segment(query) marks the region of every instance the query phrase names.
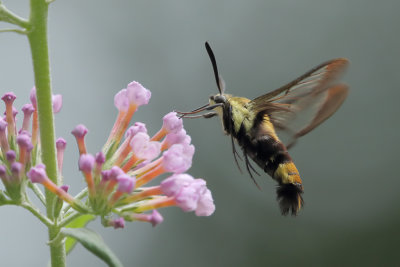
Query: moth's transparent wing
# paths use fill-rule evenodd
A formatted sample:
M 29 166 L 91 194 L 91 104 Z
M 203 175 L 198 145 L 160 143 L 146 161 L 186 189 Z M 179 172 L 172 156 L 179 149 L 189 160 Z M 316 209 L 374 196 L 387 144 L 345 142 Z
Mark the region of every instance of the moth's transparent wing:
M 338 108 L 342 105 L 348 94 L 348 86 L 344 84 L 337 84 L 325 90 L 300 98 L 296 101 L 291 103 L 286 106 L 287 110 L 277 111 L 270 114 L 271 121 L 283 143 L 289 148 L 293 146 L 298 138 L 308 133 L 314 129 L 335 113 Z
M 339 84 L 335 83 L 348 65 L 348 60 L 341 58 L 323 63 L 286 85 L 269 93 L 256 98 L 248 103 L 247 107 L 256 113 L 262 115 L 267 114 L 275 128 L 281 141 L 289 148 L 295 143 L 298 138 L 306 134 L 315 128 L 331 116 L 341 105 L 347 96 L 348 92 L 348 86 L 341 83 Z

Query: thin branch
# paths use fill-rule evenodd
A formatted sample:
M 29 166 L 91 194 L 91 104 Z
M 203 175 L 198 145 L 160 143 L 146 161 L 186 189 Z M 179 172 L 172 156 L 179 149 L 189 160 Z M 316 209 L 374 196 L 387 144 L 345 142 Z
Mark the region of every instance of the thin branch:
M 21 27 L 22 28 L 28 29 L 30 26 L 30 25 L 29 21 L 17 15 L 9 10 L 0 2 L 0 21 L 2 21 L 16 25 Z
M 27 33 L 27 31 L 25 30 L 17 29 L 13 29 L 9 28 L 11 29 L 0 29 L 0 33 L 3 32 L 14 32 L 20 34 L 26 35 Z
M 88 189 L 89 188 L 84 188 L 82 191 L 77 194 L 74 198 L 80 200 L 84 198 L 86 195 L 87 197 Z
M 85 188 L 75 196 L 74 195 L 74 199 L 78 200 L 82 200 L 83 198 L 87 196 L 88 190 L 89 189 Z M 67 205 L 63 208 L 63 212 L 66 213 L 71 207 L 67 202 Z
M 37 185 L 32 183 L 28 183 L 28 185 L 39 199 L 43 205 L 46 205 L 46 202 L 44 194 L 42 192 Z
M 41 213 L 39 209 L 33 206 L 29 203 L 27 202 L 25 202 L 21 204 L 22 207 L 28 210 L 41 221 L 48 227 L 53 226 L 52 220 L 51 222 L 46 216 L 45 216 Z

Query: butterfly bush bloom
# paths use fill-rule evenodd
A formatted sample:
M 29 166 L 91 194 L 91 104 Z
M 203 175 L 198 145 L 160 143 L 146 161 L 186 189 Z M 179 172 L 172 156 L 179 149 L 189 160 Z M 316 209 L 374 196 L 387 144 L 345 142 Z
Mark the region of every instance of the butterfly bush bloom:
M 17 96 L 11 92 L 5 93 L 1 98 L 5 105 L 5 110 L 4 117 L 0 119 L 0 177 L 5 188 L 4 190 L 5 194 L 8 198 L 2 198 L 1 200 L 7 200 L 17 204 L 21 203 L 27 198 L 26 191 L 26 186 L 28 182 L 28 178 L 27 173 L 32 165 L 36 164 L 40 151 L 40 147 L 38 143 L 38 127 L 36 101 L 36 92 L 34 87 L 30 95 L 31 103 L 23 105 L 22 109 L 23 118 L 21 127 L 17 129 L 16 117 L 18 113 L 14 105 Z M 62 106 L 62 97 L 56 94 L 53 98 L 53 113 L 59 112 Z M 38 176 L 33 175 L 33 179 L 38 181 Z M 3 195 L 3 191 L 0 191 L 1 195 Z
M 29 182 L 42 185 L 60 198 L 53 208 L 55 214 L 62 212 L 63 201 L 79 213 L 99 215 L 103 225 L 122 229 L 127 221 L 149 222 L 154 227 L 164 220 L 158 209 L 175 206 L 186 212 L 193 212 L 198 216 L 209 216 L 214 212 L 215 208 L 211 193 L 203 179 L 193 177 L 186 173 L 191 166 L 195 148 L 191 143 L 191 139 L 184 129 L 182 121 L 174 111 L 163 116 L 161 129 L 153 135 L 148 133 L 145 123 L 137 122 L 129 127 L 132 117 L 139 107 L 148 104 L 152 93 L 134 80 L 114 96 L 114 104 L 118 110 L 118 115 L 103 149 L 95 154 L 88 152 L 85 139 L 89 132 L 85 125 L 79 124 L 71 132 L 76 140 L 79 153 L 78 167 L 88 187 L 75 198 L 68 193 L 68 186 L 62 184 L 62 171 L 66 141 L 62 138 L 56 139 L 58 179 L 48 179 L 45 166 L 38 161 L 40 146 L 38 138 L 38 129 L 36 95 L 35 86 L 31 91 L 31 103 L 23 106 L 23 114 L 22 127 L 17 131 L 15 120 L 16 113 L 13 104 L 16 97 L 11 93 L 7 93 L 2 98 L 6 106 L 5 118 L 0 118 L 0 145 L 1 151 L 0 178 L 5 186 L 8 196 L 16 201 L 25 198 L 25 184 Z M 53 95 L 53 113 L 59 112 L 62 106 L 62 96 Z

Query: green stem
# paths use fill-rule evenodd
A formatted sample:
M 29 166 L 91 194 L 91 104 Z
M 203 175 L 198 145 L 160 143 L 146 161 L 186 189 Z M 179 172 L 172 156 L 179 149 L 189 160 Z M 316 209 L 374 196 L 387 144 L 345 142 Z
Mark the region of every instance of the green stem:
M 29 22 L 31 27 L 27 35 L 28 37 L 31 49 L 34 73 L 36 89 L 40 136 L 42 157 L 42 161 L 46 166 L 46 171 L 48 176 L 53 182 L 57 184 L 57 173 L 54 124 L 52 108 L 52 98 L 50 72 L 49 53 L 48 48 L 47 31 L 48 3 L 44 0 L 30 0 L 30 17 Z M 65 248 L 63 242 L 50 242 L 51 266 L 56 267 L 65 266 L 66 258 Z M 47 190 L 45 191 L 46 200 L 46 210 L 47 216 L 50 220 L 57 221 L 52 212 L 54 203 L 56 199 L 56 195 Z M 49 240 L 54 240 L 60 231 L 60 227 L 56 225 L 48 226 Z

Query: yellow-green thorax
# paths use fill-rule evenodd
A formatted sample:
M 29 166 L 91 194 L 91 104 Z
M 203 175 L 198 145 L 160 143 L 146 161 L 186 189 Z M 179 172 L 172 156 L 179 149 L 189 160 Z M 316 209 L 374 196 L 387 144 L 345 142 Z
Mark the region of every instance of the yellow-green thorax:
M 237 132 L 239 131 L 242 124 L 245 128 L 246 132 L 250 130 L 253 126 L 255 115 L 245 106 L 250 100 L 246 98 L 242 97 L 235 97 L 231 95 L 227 94 L 223 94 L 226 98 L 226 105 L 230 105 L 232 119 L 234 126 L 234 131 Z M 222 119 L 223 117 L 223 111 L 228 112 L 225 105 L 221 107 L 217 107 L 215 110 Z M 210 99 L 210 105 L 216 104 L 214 100 Z

